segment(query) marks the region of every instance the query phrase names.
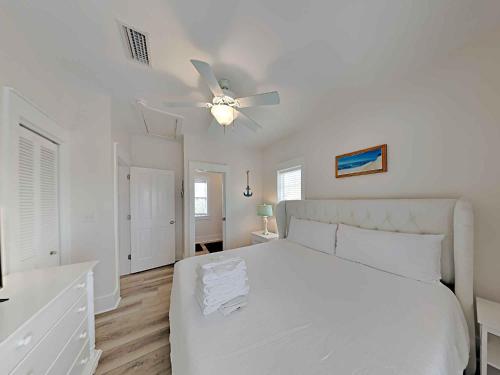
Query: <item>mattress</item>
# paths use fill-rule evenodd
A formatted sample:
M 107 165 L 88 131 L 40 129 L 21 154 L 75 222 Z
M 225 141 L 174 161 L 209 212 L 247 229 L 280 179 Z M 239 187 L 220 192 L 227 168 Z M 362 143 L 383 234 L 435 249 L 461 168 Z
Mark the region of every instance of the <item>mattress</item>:
M 213 255 L 194 257 L 178 262 L 175 266 L 170 312 L 170 335 L 172 370 L 174 375 L 201 375 L 312 374 L 316 375 L 349 374 L 408 374 L 420 375 L 439 374 L 461 374 L 468 362 L 469 342 L 466 322 L 457 299 L 447 287 L 439 283 L 431 284 L 405 278 L 312 250 L 286 240 L 276 240 L 271 242 L 223 252 L 225 257 L 240 256 L 247 262 L 250 290 L 247 306 L 226 317 L 217 312 L 206 317 L 202 315 L 194 297 L 197 265 Z

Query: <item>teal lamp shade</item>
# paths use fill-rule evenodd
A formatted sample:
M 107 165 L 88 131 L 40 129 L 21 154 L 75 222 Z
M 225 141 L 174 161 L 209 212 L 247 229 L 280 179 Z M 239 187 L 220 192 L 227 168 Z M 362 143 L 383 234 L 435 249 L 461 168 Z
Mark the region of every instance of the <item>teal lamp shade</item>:
M 264 204 L 260 205 L 257 205 L 257 215 L 263 217 L 270 217 L 274 214 L 273 213 L 272 205 Z

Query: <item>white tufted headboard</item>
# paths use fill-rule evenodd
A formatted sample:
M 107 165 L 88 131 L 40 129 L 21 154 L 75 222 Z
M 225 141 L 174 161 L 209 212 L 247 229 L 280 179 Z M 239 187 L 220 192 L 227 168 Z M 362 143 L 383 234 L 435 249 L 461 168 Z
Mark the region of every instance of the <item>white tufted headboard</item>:
M 276 208 L 276 219 L 280 238 L 285 238 L 291 216 L 303 219 L 309 219 L 323 222 L 342 223 L 370 229 L 411 233 L 444 234 L 442 258 L 442 277 L 444 282 L 452 287 L 461 305 L 468 323 L 470 340 L 470 349 L 469 362 L 466 373 L 473 374 L 476 366 L 475 343 L 475 325 L 473 299 L 473 221 L 472 206 L 466 200 L 448 199 L 362 199 L 358 200 L 319 200 L 281 201 Z

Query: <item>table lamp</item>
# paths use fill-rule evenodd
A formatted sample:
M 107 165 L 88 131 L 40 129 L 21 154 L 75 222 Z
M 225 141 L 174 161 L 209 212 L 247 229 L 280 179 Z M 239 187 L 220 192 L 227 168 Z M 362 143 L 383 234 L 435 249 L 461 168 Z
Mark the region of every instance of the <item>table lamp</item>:
M 273 214 L 272 205 L 266 204 L 260 204 L 262 205 L 257 205 L 257 215 L 263 217 L 264 225 L 264 229 L 263 233 L 264 235 L 268 235 L 269 233 L 267 225 L 268 223 L 268 217 L 271 217 Z

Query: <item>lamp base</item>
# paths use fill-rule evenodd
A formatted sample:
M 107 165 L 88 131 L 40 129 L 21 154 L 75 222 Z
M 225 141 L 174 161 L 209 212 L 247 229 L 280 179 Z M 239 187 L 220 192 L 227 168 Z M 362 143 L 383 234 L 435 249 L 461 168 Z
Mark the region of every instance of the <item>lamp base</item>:
M 264 225 L 263 235 L 269 235 L 268 226 L 268 217 L 266 216 L 263 217 Z

